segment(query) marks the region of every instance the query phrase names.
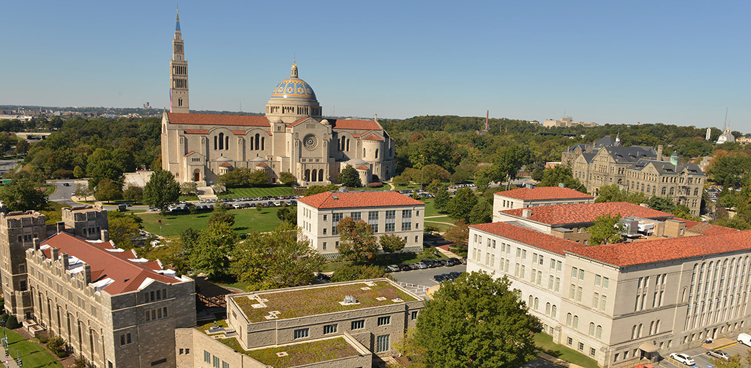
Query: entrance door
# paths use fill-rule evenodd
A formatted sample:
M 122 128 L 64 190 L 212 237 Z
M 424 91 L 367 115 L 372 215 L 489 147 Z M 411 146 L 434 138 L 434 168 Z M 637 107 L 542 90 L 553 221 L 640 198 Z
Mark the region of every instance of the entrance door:
M 200 179 L 200 174 L 198 170 L 195 170 L 193 176 L 193 180 L 194 182 L 198 182 Z

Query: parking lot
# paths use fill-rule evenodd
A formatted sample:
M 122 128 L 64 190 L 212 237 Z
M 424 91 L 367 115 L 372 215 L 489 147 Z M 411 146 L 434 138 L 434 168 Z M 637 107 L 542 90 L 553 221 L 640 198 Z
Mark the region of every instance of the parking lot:
M 694 359 L 695 363 L 694 367 L 701 368 L 711 368 L 715 366 L 709 361 L 714 358 L 707 355 L 707 349 L 699 347 L 680 352 L 690 356 Z M 749 353 L 749 347 L 735 342 L 723 346 L 718 349 L 732 356 L 737 355 L 744 357 Z M 688 366 L 683 364 L 668 357 L 664 357 L 659 363 L 655 364 L 655 367 L 666 368 L 687 368 Z
M 433 268 L 395 272 L 391 273 L 391 275 L 396 281 L 407 284 L 410 284 L 428 287 L 433 286 L 438 284 L 433 277 L 439 274 L 445 274 L 451 272 L 466 272 L 466 265 L 461 265 L 437 267 Z

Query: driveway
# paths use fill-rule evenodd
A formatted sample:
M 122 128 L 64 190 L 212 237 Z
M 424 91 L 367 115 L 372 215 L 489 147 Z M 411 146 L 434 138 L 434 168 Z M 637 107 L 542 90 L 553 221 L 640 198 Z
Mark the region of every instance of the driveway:
M 449 267 L 446 266 L 426 269 L 395 272 L 391 273 L 391 275 L 396 281 L 407 284 L 410 284 L 428 287 L 439 284 L 432 277 L 436 275 L 452 272 L 466 272 L 466 265 L 458 265 Z

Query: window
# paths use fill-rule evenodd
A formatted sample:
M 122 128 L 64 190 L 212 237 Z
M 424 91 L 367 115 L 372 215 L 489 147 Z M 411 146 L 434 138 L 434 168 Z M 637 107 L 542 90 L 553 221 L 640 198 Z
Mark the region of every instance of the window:
M 388 325 L 390 324 L 390 316 L 387 316 L 383 317 L 379 317 L 377 321 L 377 325 L 379 326 Z
M 329 325 L 324 325 L 323 328 L 323 333 L 324 335 L 329 334 L 336 333 L 338 329 L 338 325 L 336 324 L 333 324 Z
M 579 320 L 578 316 L 574 316 L 573 319 L 573 326 L 571 326 L 575 329 L 578 329 L 578 324 Z
M 600 286 L 601 284 L 601 277 L 598 273 L 595 277 L 595 284 L 596 286 Z
M 582 287 L 578 287 L 577 294 L 577 301 L 581 303 L 582 297 L 583 290 Z
M 555 286 L 555 292 L 559 292 L 560 290 L 560 278 L 558 277 L 556 277 Z
M 573 284 L 572 283 L 570 289 L 570 293 L 569 297 L 570 299 L 574 299 L 575 298 L 576 286 Z
M 213 367 L 216 368 L 220 368 L 220 359 L 216 356 L 214 356 L 213 359 Z
M 567 340 L 567 345 L 571 346 L 573 343 L 573 341 L 571 337 L 568 337 Z
M 296 339 L 305 338 L 309 336 L 309 329 L 307 328 L 303 328 L 305 329 L 300 329 L 294 330 L 294 339 Z
M 572 315 L 573 314 L 569 313 L 567 314 L 567 318 L 566 322 L 567 326 L 571 326 L 572 324 Z
M 360 220 L 361 220 L 361 212 L 352 212 L 351 214 L 351 218 L 356 222 Z
M 576 267 L 572 267 L 572 271 L 571 276 L 572 280 L 575 280 L 578 276 L 578 269 Z
M 599 295 L 596 291 L 594 294 L 593 301 L 593 308 L 597 309 L 599 306 Z
M 380 335 L 382 336 L 377 336 L 376 352 L 382 352 L 390 350 L 390 335 Z
M 601 308 L 600 308 L 603 312 L 606 308 L 607 301 L 607 297 L 606 295 L 602 295 L 601 302 Z
M 327 249 L 327 242 L 323 242 L 322 249 L 325 250 Z
M 604 277 L 603 280 L 603 287 L 607 289 L 609 285 L 609 279 L 608 277 Z
M 602 337 L 602 326 L 600 325 L 598 325 L 596 329 L 596 337 L 597 339 L 601 339 Z
M 355 321 L 351 322 L 351 330 L 356 330 L 363 329 L 365 324 L 364 322 L 366 322 L 363 320 L 357 320 L 359 321 Z
M 579 342 L 578 345 L 578 350 L 580 351 L 584 351 L 584 344 L 581 342 Z
M 402 222 L 402 231 L 406 231 L 411 230 L 411 227 L 412 223 L 410 222 Z
M 562 269 L 562 261 L 557 261 L 557 271 L 561 271 Z
M 229 368 L 229 364 L 226 362 L 222 361 L 222 368 Z
M 211 355 L 208 351 L 204 351 L 204 362 L 206 363 L 210 363 L 211 361 Z
M 584 280 L 584 270 L 582 269 L 580 270 L 579 271 L 579 278 L 580 280 Z
M 596 353 L 596 349 L 594 348 L 590 348 L 590 356 L 595 357 Z
M 411 314 L 411 318 L 412 320 L 417 319 L 418 315 L 418 311 L 412 311 Z
M 592 321 L 589 326 L 589 334 L 590 336 L 594 336 L 595 334 L 595 325 Z

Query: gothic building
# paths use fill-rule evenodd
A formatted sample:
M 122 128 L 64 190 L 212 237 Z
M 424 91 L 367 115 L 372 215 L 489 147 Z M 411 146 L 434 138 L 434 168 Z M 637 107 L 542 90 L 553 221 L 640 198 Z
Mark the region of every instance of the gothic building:
M 350 165 L 358 171 L 364 183 L 391 179 L 395 170 L 394 141 L 376 120 L 326 119 L 322 116 L 322 109 L 311 86 L 299 77 L 297 65 L 293 63 L 290 77 L 280 82 L 273 90 L 263 116 L 196 114 L 189 111 L 187 62 L 185 58 L 183 41 L 178 17 L 173 43 L 173 57 L 170 63 L 170 112 L 163 112 L 161 137 L 162 157 L 162 168 L 173 173 L 179 182 L 196 182 L 200 187 L 214 184 L 219 176 L 236 168 L 267 171 L 273 183 L 278 181 L 281 173 L 288 172 L 295 176 L 301 185 L 328 184 L 336 181 L 341 170 Z

